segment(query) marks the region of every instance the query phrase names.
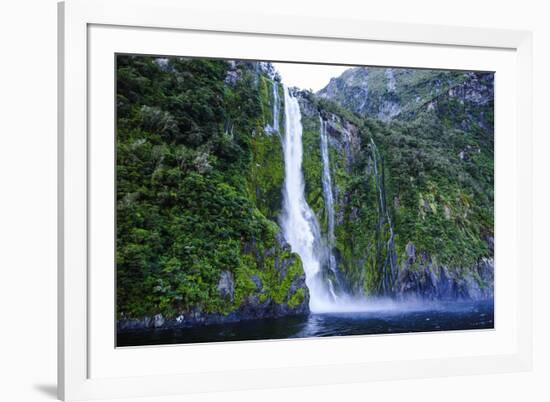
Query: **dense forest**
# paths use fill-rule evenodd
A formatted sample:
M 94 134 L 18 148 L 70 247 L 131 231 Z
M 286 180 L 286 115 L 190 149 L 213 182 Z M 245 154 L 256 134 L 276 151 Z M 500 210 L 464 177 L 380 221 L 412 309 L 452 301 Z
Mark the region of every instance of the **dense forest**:
M 285 166 L 283 147 L 285 131 L 285 88 L 271 63 L 121 55 L 117 56 L 116 127 L 117 205 L 117 317 L 119 328 L 180 326 L 309 313 L 310 294 L 301 258 L 291 248 L 281 228 Z M 348 70 L 317 93 L 292 88 L 301 110 L 305 197 L 318 222 L 322 239 L 334 261 L 324 258 L 322 274 L 339 286 L 336 291 L 352 298 L 387 297 L 400 300 L 410 297 L 432 299 L 492 299 L 493 279 L 493 73 L 488 73 L 358 67 Z

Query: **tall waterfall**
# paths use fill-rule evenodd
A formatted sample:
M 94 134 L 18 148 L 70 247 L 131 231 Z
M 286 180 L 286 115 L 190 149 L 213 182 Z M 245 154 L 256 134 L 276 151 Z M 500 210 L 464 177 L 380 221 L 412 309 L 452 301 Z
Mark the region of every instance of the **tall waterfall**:
M 330 306 L 334 301 L 328 290 L 327 284 L 323 278 L 321 267 L 321 239 L 319 227 L 315 215 L 305 200 L 304 181 L 302 170 L 302 159 L 303 155 L 302 140 L 302 129 L 300 108 L 297 99 L 290 94 L 289 89 L 284 87 L 285 115 L 285 132 L 283 143 L 285 170 L 285 177 L 283 195 L 283 210 L 281 222 L 284 235 L 291 247 L 292 251 L 297 253 L 301 258 L 306 278 L 306 284 L 310 293 L 310 308 L 311 312 L 317 312 L 330 310 Z
M 321 119 L 321 128 L 320 132 L 323 169 L 323 188 L 325 203 L 328 215 L 328 222 L 327 245 L 323 242 L 319 225 L 315 214 L 307 203 L 305 196 L 305 186 L 302 165 L 303 154 L 301 113 L 298 101 L 284 86 L 285 127 L 283 141 L 283 147 L 285 170 L 285 176 L 283 192 L 283 209 L 281 217 L 281 225 L 283 233 L 292 250 L 300 256 L 306 277 L 306 282 L 310 295 L 309 309 L 314 313 L 329 312 L 337 312 L 364 311 L 370 307 L 364 301 L 349 295 L 343 283 L 333 252 L 335 239 L 334 228 L 334 201 L 329 161 L 328 137 L 326 130 L 326 124 Z

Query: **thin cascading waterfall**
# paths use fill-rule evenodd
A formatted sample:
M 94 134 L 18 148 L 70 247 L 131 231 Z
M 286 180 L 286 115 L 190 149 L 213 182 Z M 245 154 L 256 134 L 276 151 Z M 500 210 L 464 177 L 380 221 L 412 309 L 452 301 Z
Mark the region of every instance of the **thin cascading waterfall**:
M 358 109 L 359 113 L 364 113 L 364 109 L 369 99 L 369 91 L 368 78 L 369 72 L 368 67 L 363 67 L 364 71 L 365 78 L 362 83 L 362 87 L 363 93 L 363 100 L 361 104 Z
M 300 256 L 306 277 L 306 282 L 310 295 L 310 311 L 315 312 L 330 311 L 334 300 L 329 291 L 328 286 L 323 277 L 320 256 L 321 252 L 320 231 L 315 215 L 305 199 L 305 188 L 302 170 L 302 160 L 303 156 L 301 112 L 297 99 L 289 92 L 288 88 L 284 87 L 285 133 L 283 143 L 285 174 L 283 196 L 283 209 L 281 223 L 283 233 L 292 250 Z
M 327 242 L 326 259 L 329 270 L 333 278 L 328 280 L 329 290 L 334 298 L 338 299 L 333 280 L 334 280 L 341 289 L 342 283 L 333 251 L 335 243 L 335 235 L 334 231 L 335 225 L 334 200 L 330 163 L 328 142 L 328 138 L 325 121 L 319 115 L 320 125 L 320 138 L 322 166 L 322 179 L 323 195 L 327 220 Z
M 395 253 L 394 236 L 394 232 L 392 222 L 386 206 L 385 192 L 384 185 L 384 181 L 382 176 L 378 169 L 379 159 L 378 149 L 372 138 L 370 140 L 372 153 L 373 165 L 375 177 L 375 183 L 378 195 L 379 212 L 381 219 L 379 224 L 387 223 L 389 230 L 389 237 L 385 245 L 386 251 L 386 259 L 384 262 L 384 277 L 381 284 L 382 290 L 386 295 L 392 292 L 392 288 L 397 276 L 397 265 Z
M 330 246 L 334 244 L 334 200 L 332 188 L 332 180 L 330 170 L 330 166 L 328 144 L 328 139 L 325 124 L 322 118 L 320 116 L 320 133 L 321 155 L 323 167 L 322 183 L 327 217 L 328 241 Z
M 273 80 L 272 82 L 273 104 L 273 126 L 272 124 L 273 130 L 277 133 L 279 133 L 279 119 L 280 121 L 279 112 L 279 103 L 280 105 L 279 96 L 279 86 L 277 81 Z

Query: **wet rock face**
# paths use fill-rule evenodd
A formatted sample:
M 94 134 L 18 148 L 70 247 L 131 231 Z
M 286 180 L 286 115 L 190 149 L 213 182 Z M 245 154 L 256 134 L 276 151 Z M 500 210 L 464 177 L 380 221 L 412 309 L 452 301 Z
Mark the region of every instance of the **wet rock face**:
M 359 129 L 356 125 L 341 117 L 329 112 L 323 111 L 321 115 L 325 125 L 325 129 L 328 136 L 328 142 L 329 148 L 336 150 L 336 154 L 344 158 L 344 168 L 349 173 L 354 162 L 361 151 L 361 141 Z M 311 107 L 310 102 L 304 101 L 301 105 L 303 109 L 307 109 Z M 311 116 L 318 118 L 319 114 L 318 110 L 311 111 Z
M 303 116 L 307 117 L 314 118 L 318 116 L 319 112 L 318 108 L 310 101 L 308 100 L 307 95 L 302 93 L 302 95 L 304 95 L 299 98 L 300 109 Z
M 469 102 L 478 105 L 485 105 L 494 99 L 494 95 L 492 81 L 492 74 L 487 74 L 471 72 L 466 74 L 468 79 L 463 83 L 449 89 L 448 94 L 449 97 L 455 97 L 464 102 Z
M 378 113 L 377 118 L 383 121 L 387 122 L 398 116 L 401 112 L 401 106 L 396 100 L 392 99 L 385 99 L 381 100 Z
M 165 320 L 162 314 L 158 314 L 153 317 L 153 325 L 155 328 L 159 328 L 163 326 L 165 322 Z
M 242 320 L 279 317 L 291 315 L 303 315 L 309 313 L 309 292 L 305 280 L 305 274 L 302 269 L 299 275 L 293 276 L 289 286 L 282 298 L 277 301 L 270 297 L 268 289 L 259 276 L 255 275 L 250 278 L 255 286 L 255 291 L 246 297 L 244 301 L 235 312 L 229 315 L 229 319 Z M 296 263 L 299 257 L 295 254 L 290 254 L 291 248 L 280 231 L 276 236 L 276 245 L 265 250 L 263 255 L 257 258 L 274 257 L 274 267 L 281 282 L 285 280 L 289 275 L 293 275 L 292 270 Z M 302 298 L 296 299 L 297 293 L 304 294 Z
M 330 120 L 327 120 L 326 129 L 329 136 L 330 145 L 337 148 L 345 157 L 346 164 L 345 166 L 348 173 L 358 153 L 361 149 L 361 143 L 359 135 L 359 131 L 356 126 L 349 122 L 332 115 Z
M 228 300 L 232 302 L 234 298 L 234 281 L 232 272 L 227 271 L 223 271 L 220 276 L 217 288 L 219 293 L 222 298 Z
M 303 91 L 294 92 L 299 97 L 300 109 L 303 116 L 309 118 L 319 119 L 319 115 L 323 119 L 328 137 L 329 147 L 336 150 L 337 154 L 345 157 L 346 165 L 346 169 L 349 169 L 357 156 L 361 151 L 361 140 L 359 130 L 357 126 L 345 119 L 333 113 L 324 110 L 320 111 L 308 98 L 308 94 Z
M 235 86 L 237 82 L 241 79 L 242 73 L 240 68 L 244 68 L 243 67 L 255 72 L 257 75 L 261 74 L 265 74 L 270 78 L 275 80 L 280 81 L 280 78 L 273 65 L 269 62 L 254 62 L 242 61 L 228 60 L 228 67 L 224 81 L 224 83 L 231 86 Z
M 272 64 L 271 62 L 256 62 L 255 65 L 258 73 L 264 73 L 272 79 L 280 80 L 280 78 L 275 68 Z
M 492 103 L 494 99 L 494 73 L 470 72 L 465 74 L 463 82 L 453 85 L 433 99 L 423 107 L 419 108 L 417 112 L 412 112 L 399 117 L 403 119 L 412 119 L 420 111 L 425 110 L 434 113 L 442 118 L 448 118 L 454 127 L 463 131 L 469 131 L 475 128 L 480 129 L 485 132 L 492 135 L 494 129 L 492 118 Z M 466 161 L 470 159 L 472 153 L 478 152 L 478 149 L 466 148 L 460 152 L 459 156 L 461 160 Z M 460 113 L 449 112 L 449 110 L 455 110 Z M 462 116 L 457 120 L 455 116 Z
M 494 237 L 490 235 L 488 235 L 484 236 L 485 243 L 486 242 L 490 252 L 490 255 L 494 255 Z
M 481 72 L 437 72 L 439 71 L 367 67 L 360 67 L 347 70 L 339 77 L 331 79 L 328 85 L 317 93 L 319 97 L 331 99 L 346 108 L 360 115 L 377 119 L 386 122 L 396 119 L 405 121 L 412 120 L 422 111 L 437 111 L 441 104 L 447 104 L 451 98 L 456 100 L 470 110 L 486 106 L 493 100 L 493 74 Z M 482 116 L 475 119 L 481 127 L 487 120 Z M 432 90 L 425 90 L 428 85 Z
M 236 313 L 239 320 L 247 320 L 263 318 L 274 318 L 292 315 L 307 315 L 309 312 L 309 294 L 307 291 L 302 302 L 296 305 L 292 305 L 289 303 L 291 295 L 295 294 L 295 292 L 301 289 L 307 290 L 305 282 L 305 275 L 301 275 L 293 280 L 286 297 L 284 303 L 277 303 L 272 299 L 268 297 L 264 298 L 257 294 L 254 294 L 247 297 Z
M 225 76 L 224 83 L 231 86 L 235 86 L 241 77 L 241 74 L 237 67 L 238 66 L 237 62 L 231 60 L 228 64 L 228 69 Z
M 405 250 L 408 258 L 407 261 L 408 264 L 412 264 L 415 262 L 416 258 L 416 249 L 413 243 L 409 242 L 406 246 Z
M 415 258 L 415 245 L 409 242 L 406 247 L 407 260 L 402 263 L 398 277 L 394 287 L 395 296 L 399 299 L 454 300 L 488 300 L 493 298 L 494 290 L 494 260 L 490 258 L 482 258 L 470 269 L 457 270 L 444 266 L 434 264 L 427 253 L 421 253 Z
M 258 275 L 251 276 L 251 280 L 255 286 L 255 291 L 248 295 L 243 302 L 234 313 L 229 315 L 229 319 L 242 320 L 279 317 L 290 315 L 303 315 L 309 313 L 309 291 L 305 282 L 305 275 L 300 265 L 300 274 L 296 275 L 292 272 L 297 262 L 298 256 L 291 253 L 291 247 L 286 241 L 280 230 L 275 237 L 276 242 L 275 246 L 264 250 L 262 255 L 258 254 L 254 245 L 248 245 L 251 252 L 256 251 L 256 258 L 261 259 L 268 257 L 273 258 L 274 268 L 281 283 L 287 279 L 289 275 L 294 275 L 286 292 L 278 301 L 274 300 L 267 288 L 268 284 L 264 283 Z M 302 298 L 295 298 L 297 293 L 303 294 Z

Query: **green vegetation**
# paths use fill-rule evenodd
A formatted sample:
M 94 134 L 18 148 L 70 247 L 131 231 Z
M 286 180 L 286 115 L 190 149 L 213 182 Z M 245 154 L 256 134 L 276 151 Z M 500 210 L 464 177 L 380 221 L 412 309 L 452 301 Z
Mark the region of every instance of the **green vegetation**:
M 327 227 L 325 204 L 323 196 L 322 181 L 322 164 L 320 146 L 320 124 L 318 116 L 310 118 L 302 115 L 302 121 L 303 131 L 302 135 L 303 157 L 302 167 L 304 175 L 306 200 L 312 209 L 317 212 L 318 216 L 323 217 L 319 221 L 321 225 L 322 231 L 326 233 Z
M 282 204 L 284 164 L 281 140 L 284 133 L 283 86 L 254 62 L 176 58 L 162 59 L 145 56 L 117 56 L 117 311 L 119 319 L 139 318 L 160 313 L 169 318 L 188 312 L 230 314 L 253 300 L 300 312 L 308 297 L 301 260 L 282 239 L 278 222 Z M 384 293 L 407 257 L 404 249 L 409 242 L 415 244 L 417 255 L 426 255 L 436 264 L 466 273 L 482 257 L 492 256 L 485 238 L 493 236 L 493 100 L 486 88 L 492 88 L 492 78 L 457 72 L 394 69 L 391 78 L 384 69 L 371 68 L 366 75 L 364 69 L 350 69 L 319 93 L 301 92 L 303 163 L 306 200 L 318 217 L 322 233 L 327 233 L 328 215 L 323 195 L 319 115 L 328 123 L 329 153 L 336 219 L 334 252 L 341 271 L 353 292 L 370 295 Z M 280 110 L 280 132 L 273 131 L 273 85 L 277 85 Z M 230 296 L 219 290 L 220 279 L 227 271 L 232 282 Z M 362 91 L 368 87 L 369 98 L 365 103 Z
M 408 241 L 412 241 L 418 249 L 426 251 L 441 263 L 456 267 L 469 267 L 482 256 L 490 256 L 487 246 L 482 236 L 493 232 L 493 149 L 483 145 L 484 138 L 477 131 L 466 132 L 447 127 L 444 120 L 436 119 L 432 114 L 420 115 L 413 123 L 397 123 L 384 130 L 380 130 L 377 136 L 386 156 L 388 199 L 393 200 L 392 208 L 399 235 L 398 248 L 402 250 Z M 464 153 L 464 160 L 459 156 Z M 449 115 L 454 113 L 452 108 Z
M 321 97 L 306 92 L 305 99 L 317 112 L 304 117 L 304 127 L 312 127 L 320 112 L 332 127 L 333 145 L 330 155 L 332 176 L 337 193 L 335 211 L 340 217 L 336 227 L 337 253 L 340 268 L 352 284 L 369 294 L 381 292 L 382 281 L 391 266 L 389 258 L 394 251 L 398 268 L 406 257 L 405 246 L 410 242 L 414 244 L 418 252 L 428 256 L 435 263 L 466 272 L 482 257 L 491 257 L 485 237 L 493 235 L 493 101 L 486 88 L 492 88 L 492 79 L 459 72 L 437 72 L 425 70 L 394 70 L 395 88 L 388 92 L 385 69 L 368 68 L 368 76 L 363 69 L 350 69 L 320 92 Z M 306 186 L 308 200 L 322 222 L 324 214 L 322 203 L 315 202 L 317 193 L 308 189 L 320 188 L 320 178 L 315 172 L 321 163 L 315 152 L 305 152 L 304 168 L 306 179 L 313 182 Z M 381 104 L 388 96 L 404 105 L 399 116 L 387 123 L 378 119 Z M 365 117 L 354 113 L 359 105 L 355 90 L 364 85 L 364 79 L 368 81 L 369 103 L 363 113 L 377 117 Z M 346 160 L 345 149 L 350 130 L 343 127 L 346 122 L 357 130 L 353 135 L 360 146 L 354 150 L 351 160 Z M 486 100 L 473 97 L 468 91 L 484 96 Z M 473 88 L 462 89 L 467 85 L 478 85 Z M 390 240 L 392 228 L 394 233 L 392 246 Z
M 280 190 L 283 179 L 283 166 L 279 137 L 265 134 L 264 127 L 272 120 L 270 83 L 265 76 L 256 74 L 244 62 L 233 69 L 239 77 L 232 86 L 224 81 L 230 65 L 224 61 L 175 58 L 160 60 L 149 57 L 119 56 L 117 62 L 117 305 L 119 317 L 132 318 L 161 313 L 167 318 L 191 310 L 227 313 L 238 308 L 247 297 L 256 293 L 277 303 L 288 301 L 295 306 L 304 297 L 303 290 L 288 294 L 292 281 L 303 274 L 300 260 L 275 240 L 279 230 L 274 220 L 280 207 Z M 217 288 L 222 271 L 230 271 L 235 278 L 233 300 L 222 299 Z M 261 279 L 263 286 L 259 290 L 253 280 L 254 275 Z M 279 270 L 286 262 L 286 273 Z
M 252 159 L 249 171 L 249 192 L 258 207 L 263 214 L 271 220 L 276 221 L 278 217 L 282 203 L 282 194 L 281 190 L 284 180 L 284 162 L 280 134 L 269 132 L 262 135 L 255 135 L 251 140 Z M 262 107 L 263 127 L 270 125 L 273 121 L 273 110 L 272 106 L 274 101 L 272 93 L 272 82 L 268 80 L 265 76 L 260 76 L 260 94 Z M 284 127 L 281 123 L 279 127 Z M 280 86 L 279 82 L 276 85 Z

